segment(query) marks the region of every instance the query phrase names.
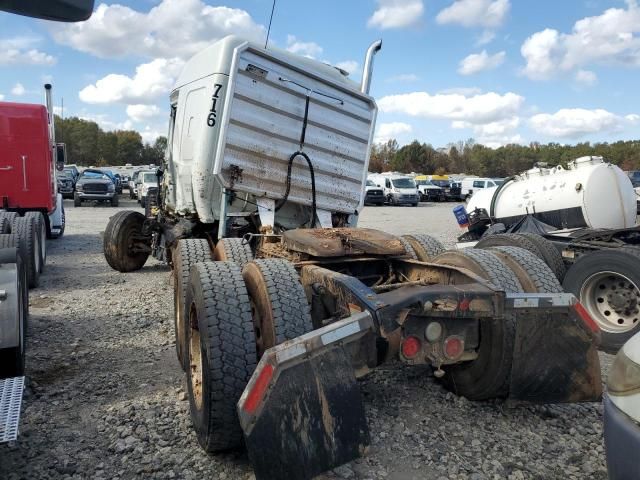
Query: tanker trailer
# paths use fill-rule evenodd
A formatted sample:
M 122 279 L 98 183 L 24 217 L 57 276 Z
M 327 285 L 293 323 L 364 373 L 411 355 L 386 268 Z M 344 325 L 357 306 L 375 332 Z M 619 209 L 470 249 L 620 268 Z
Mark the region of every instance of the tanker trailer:
M 613 354 L 640 329 L 640 228 L 636 224 L 636 193 L 628 176 L 617 166 L 607 163 L 600 157 L 582 157 L 570 163 L 566 169 L 561 166 L 550 168 L 534 168 L 505 182 L 502 186 L 477 192 L 468 203 L 469 231 L 460 237 L 458 247 L 490 248 L 512 246 L 526 248 L 544 260 L 563 284 L 565 291 L 574 293 L 597 323 L 602 331 L 600 349 Z
M 104 234 L 104 257 L 114 269 L 125 272 L 141 269 L 150 255 L 171 265 L 173 272 L 176 352 L 186 377 L 192 423 L 200 445 L 210 453 L 246 445 L 257 480 L 308 479 L 363 454 L 370 439 L 357 379 L 386 360 L 398 359 L 406 364 L 432 366 L 437 377 L 452 391 L 475 401 L 498 397 L 537 402 L 594 401 L 601 395 L 600 366 L 594 344 L 598 330 L 571 294 L 565 294 L 549 268 L 531 254 L 519 264 L 486 251 L 446 252 L 437 240 L 426 235 L 400 237 L 371 229 L 355 228 L 363 202 L 377 107 L 369 92 L 374 55 L 382 45 L 375 41 L 367 50 L 362 81 L 356 83 L 329 65 L 234 37 L 226 37 L 188 61 L 171 94 L 168 149 L 154 200 L 145 213 L 121 210 L 110 219 Z

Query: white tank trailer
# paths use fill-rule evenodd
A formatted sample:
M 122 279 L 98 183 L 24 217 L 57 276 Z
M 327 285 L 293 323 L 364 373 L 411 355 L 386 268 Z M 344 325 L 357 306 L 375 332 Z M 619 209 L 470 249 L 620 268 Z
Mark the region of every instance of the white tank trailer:
M 594 156 L 586 156 L 569 163 L 566 169 L 559 165 L 553 168 L 534 168 L 516 176 L 501 187 L 497 187 L 477 191 L 470 200 L 467 209 L 470 213 L 477 208 L 485 209 L 496 221 L 511 225 L 526 214 L 532 214 L 538 219 L 559 229 L 568 228 L 627 228 L 636 224 L 636 194 L 628 177 L 620 168 L 604 161 L 602 157 Z

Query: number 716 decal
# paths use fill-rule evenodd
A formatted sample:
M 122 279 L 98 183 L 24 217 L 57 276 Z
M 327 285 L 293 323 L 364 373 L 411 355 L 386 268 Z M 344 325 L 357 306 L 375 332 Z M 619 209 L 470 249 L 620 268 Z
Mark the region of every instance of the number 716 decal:
M 216 125 L 217 113 L 217 102 L 219 98 L 219 94 L 222 87 L 222 84 L 215 83 L 214 86 L 214 92 L 212 96 L 212 104 L 207 119 L 207 124 L 209 127 L 213 127 Z

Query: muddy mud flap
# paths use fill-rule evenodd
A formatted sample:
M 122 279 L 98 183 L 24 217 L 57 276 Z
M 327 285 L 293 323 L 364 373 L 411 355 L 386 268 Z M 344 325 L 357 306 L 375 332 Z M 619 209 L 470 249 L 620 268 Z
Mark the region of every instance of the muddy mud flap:
M 238 403 L 238 412 L 248 452 L 257 480 L 277 480 L 310 479 L 323 472 L 361 456 L 369 444 L 369 433 L 360 392 L 345 345 L 360 339 L 373 328 L 373 319 L 368 313 L 362 312 L 270 349 L 265 353 Z
M 507 294 L 505 309 L 516 317 L 516 334 L 511 378 L 510 399 L 538 403 L 551 403 L 599 401 L 602 395 L 601 371 L 597 349 L 599 338 L 599 328 L 572 294 L 563 293 L 559 294 Z

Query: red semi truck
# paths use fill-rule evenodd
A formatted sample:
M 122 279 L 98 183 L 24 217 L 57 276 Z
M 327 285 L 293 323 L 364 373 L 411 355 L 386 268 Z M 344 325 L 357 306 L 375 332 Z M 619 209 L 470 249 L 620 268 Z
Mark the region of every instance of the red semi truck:
M 57 190 L 56 171 L 63 169 L 65 157 L 65 144 L 56 144 L 55 138 L 51 96 L 51 85 L 47 84 L 45 88 L 47 106 L 42 105 L 6 102 L 0 102 L 0 188 L 0 208 L 5 211 L 14 212 L 23 215 L 28 212 L 42 212 L 47 238 L 57 238 L 63 234 L 65 226 L 65 218 L 62 197 Z

